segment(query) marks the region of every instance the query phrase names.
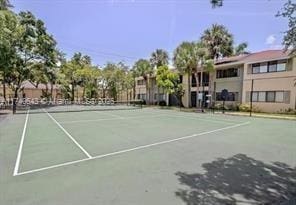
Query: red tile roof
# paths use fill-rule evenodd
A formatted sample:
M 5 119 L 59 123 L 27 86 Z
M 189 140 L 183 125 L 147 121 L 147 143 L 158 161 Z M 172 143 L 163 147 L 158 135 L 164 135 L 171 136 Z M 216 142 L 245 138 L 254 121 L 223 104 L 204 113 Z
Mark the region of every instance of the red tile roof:
M 254 53 L 241 55 L 237 56 L 227 57 L 219 60 L 215 62 L 215 65 L 225 64 L 232 63 L 244 63 L 261 62 L 273 60 L 282 59 L 286 59 L 290 57 L 288 53 L 289 52 L 284 52 L 284 50 L 267 50 L 263 51 Z
M 24 81 L 21 86 L 21 88 L 27 89 L 46 89 L 46 85 L 44 84 L 40 84 L 39 83 L 38 88 L 34 87 L 36 86 L 34 85 L 29 81 Z M 53 89 L 59 89 L 59 86 L 55 85 L 53 85 Z M 49 83 L 48 85 L 48 89 L 51 89 L 51 85 Z
M 246 63 L 254 62 L 267 61 L 281 59 L 285 59 L 289 58 L 289 56 L 288 52 L 284 52 L 283 50 L 265 50 L 267 51 L 256 52 L 258 53 L 253 53 L 246 57 L 243 61 Z
M 219 65 L 221 64 L 232 63 L 239 62 L 243 59 L 249 55 L 250 54 L 244 54 L 242 55 L 227 57 L 220 59 L 215 62 L 215 65 Z

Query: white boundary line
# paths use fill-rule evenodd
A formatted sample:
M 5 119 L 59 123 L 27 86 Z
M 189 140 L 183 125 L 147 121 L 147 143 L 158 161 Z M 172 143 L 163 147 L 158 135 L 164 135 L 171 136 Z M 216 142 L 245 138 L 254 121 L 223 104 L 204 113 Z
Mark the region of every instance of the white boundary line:
M 18 173 L 20 162 L 22 151 L 25 135 L 28 121 L 29 113 L 29 109 L 27 112 L 25 121 L 22 134 L 20 143 L 19 147 L 16 161 L 14 170 L 13 175 L 14 176 L 18 175 Z
M 249 124 L 251 122 L 246 122 L 238 124 L 237 124 L 230 126 L 213 130 L 191 135 L 164 141 L 154 143 L 135 147 L 130 149 L 126 149 L 119 151 L 109 153 L 96 156 L 95 156 L 91 158 L 87 158 L 79 160 L 63 163 L 55 165 L 37 169 L 22 172 L 17 174 L 18 175 L 23 175 L 42 171 L 46 170 L 65 166 L 95 159 L 105 158 L 106 157 L 113 156 L 126 153 L 151 147 L 170 143 L 200 136 L 225 130 L 226 130 L 242 126 Z
M 58 122 L 57 121 L 55 118 L 46 111 L 43 109 L 46 114 L 53 120 L 66 135 L 76 144 L 79 149 L 80 147 L 80 149 L 90 160 L 92 157 L 78 142 L 70 135 L 68 131 L 66 131 L 62 125 Z
M 176 116 L 177 115 L 179 116 L 191 118 L 204 119 L 215 121 L 234 123 L 243 123 L 243 121 L 238 121 L 227 119 L 219 120 L 221 119 L 213 119 L 208 117 L 209 115 L 213 116 L 215 116 L 210 114 L 212 113 L 207 114 L 205 113 L 201 114 L 203 113 L 186 112 L 182 112 L 174 110 L 153 110 L 153 112 L 160 113 L 167 113 L 167 114 Z M 143 113 L 150 113 L 152 112 L 148 112 L 144 111 Z M 155 108 L 149 108 L 152 109 L 157 109 Z M 184 115 L 184 114 L 188 114 L 188 115 Z M 190 113 L 192 115 L 189 115 Z M 172 113 L 169 113 L 170 112 Z M 203 115 L 205 116 L 202 116 Z
M 215 123 L 226 124 L 232 124 L 233 126 L 234 122 L 225 121 L 221 120 L 213 120 L 208 118 L 204 118 L 192 116 L 187 116 L 181 115 L 167 114 L 167 116 L 173 117 L 177 117 L 182 118 L 191 119 L 199 121 L 211 122 Z

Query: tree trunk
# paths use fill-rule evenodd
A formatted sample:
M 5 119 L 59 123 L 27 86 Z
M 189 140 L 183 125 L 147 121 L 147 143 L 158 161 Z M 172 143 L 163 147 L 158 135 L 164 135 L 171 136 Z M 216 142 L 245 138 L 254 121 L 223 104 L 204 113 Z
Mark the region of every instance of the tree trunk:
M 46 86 L 45 92 L 46 98 L 48 101 L 48 95 L 49 97 L 48 90 L 48 85 L 47 82 L 45 86 Z
M 188 73 L 188 80 L 187 78 L 188 82 L 188 101 L 187 105 L 188 103 L 188 108 L 192 107 L 191 106 L 191 85 L 190 80 L 191 82 L 191 77 L 192 73 L 190 68 L 190 71 Z
M 157 104 L 158 106 L 160 101 L 159 96 L 159 86 L 157 86 Z
M 104 88 L 102 89 L 103 95 L 102 97 L 105 98 L 106 94 L 106 90 Z
M 2 80 L 3 86 L 3 94 L 4 100 L 6 103 L 6 83 L 5 85 L 6 81 L 6 76 L 4 71 L 3 76 L 3 82 Z
M 17 99 L 18 95 L 18 89 L 20 88 L 15 88 L 14 92 L 13 105 L 13 114 L 17 113 L 16 112 Z
M 53 100 L 53 82 L 51 82 L 51 86 L 50 91 L 51 100 Z
M 85 99 L 85 90 L 86 90 L 84 85 L 83 87 L 83 91 L 82 98 Z
M 134 81 L 133 90 L 133 98 L 135 101 L 136 95 L 136 81 Z
M 198 95 L 199 91 L 199 84 L 198 73 L 198 69 L 196 69 L 196 71 L 195 75 L 197 87 L 196 88 L 196 106 L 198 109 L 199 103 Z
M 3 81 L 3 94 L 4 100 L 6 103 L 6 87 L 4 79 Z
M 75 98 L 75 96 L 74 98 L 75 92 L 74 82 L 73 84 L 72 82 L 71 95 L 71 100 L 73 104 Z

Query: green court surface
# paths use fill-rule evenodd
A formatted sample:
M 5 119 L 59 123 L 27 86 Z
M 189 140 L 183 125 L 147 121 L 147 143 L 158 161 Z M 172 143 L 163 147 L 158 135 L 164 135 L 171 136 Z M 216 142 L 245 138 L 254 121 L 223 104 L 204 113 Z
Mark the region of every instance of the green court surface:
M 163 109 L 143 108 L 144 109 L 49 113 L 45 112 L 0 116 L 0 205 L 97 205 L 122 204 L 126 205 L 159 204 L 185 204 L 189 205 L 200 204 L 278 204 L 296 198 L 296 121 L 278 120 L 209 114 L 189 113 Z

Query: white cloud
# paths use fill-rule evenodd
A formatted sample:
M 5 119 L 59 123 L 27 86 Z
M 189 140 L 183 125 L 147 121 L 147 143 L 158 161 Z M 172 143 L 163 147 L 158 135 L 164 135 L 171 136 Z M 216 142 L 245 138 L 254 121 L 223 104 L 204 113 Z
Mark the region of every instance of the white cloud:
M 274 45 L 275 44 L 277 39 L 276 38 L 274 34 L 270 34 L 272 35 L 269 35 L 266 39 L 265 43 L 268 45 Z

